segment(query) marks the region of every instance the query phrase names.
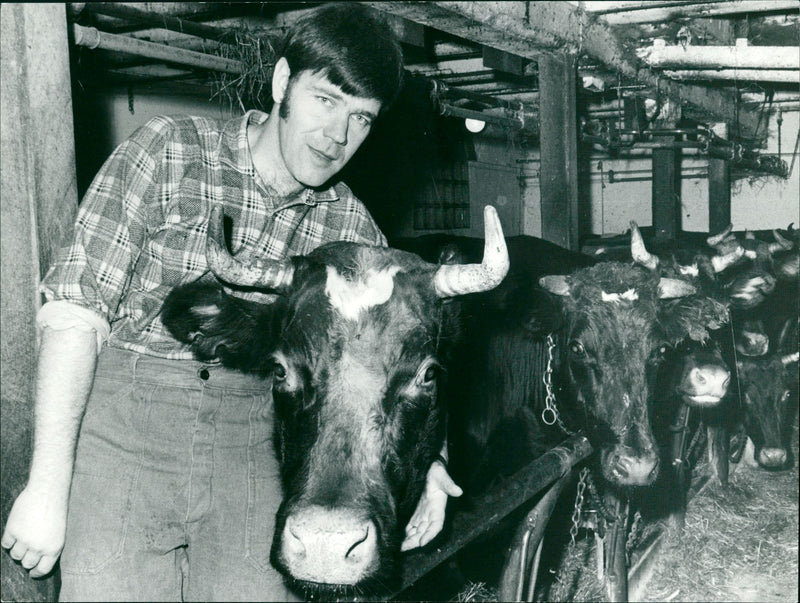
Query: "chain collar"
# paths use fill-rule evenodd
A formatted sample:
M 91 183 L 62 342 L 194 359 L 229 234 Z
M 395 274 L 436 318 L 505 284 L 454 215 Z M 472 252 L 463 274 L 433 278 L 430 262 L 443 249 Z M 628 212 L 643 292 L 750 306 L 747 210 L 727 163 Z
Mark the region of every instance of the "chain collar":
M 566 428 L 555 405 L 556 398 L 554 392 L 552 383 L 553 365 L 555 343 L 552 334 L 548 334 L 546 339 L 547 347 L 547 364 L 543 379 L 546 390 L 545 405 L 541 415 L 542 420 L 546 425 L 551 426 L 557 423 L 559 428 L 565 433 L 572 436 L 574 433 Z

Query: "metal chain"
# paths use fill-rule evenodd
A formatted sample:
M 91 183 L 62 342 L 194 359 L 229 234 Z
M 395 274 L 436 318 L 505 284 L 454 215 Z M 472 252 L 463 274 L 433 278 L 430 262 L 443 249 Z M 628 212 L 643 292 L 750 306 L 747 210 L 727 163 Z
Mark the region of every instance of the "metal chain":
M 547 366 L 543 378 L 543 382 L 546 388 L 545 407 L 542 412 L 541 416 L 542 420 L 546 425 L 551 426 L 557 423 L 559 428 L 565 433 L 571 435 L 574 433 L 566 428 L 555 405 L 556 398 L 553 389 L 552 380 L 555 343 L 553 339 L 552 334 L 548 334 L 546 340 L 548 348 Z
M 588 468 L 583 467 L 579 475 L 579 481 L 577 486 L 575 503 L 571 520 L 572 524 L 570 528 L 570 535 L 571 539 L 570 546 L 574 547 L 576 543 L 576 537 L 578 532 L 582 508 L 584 501 L 584 492 L 589 472 Z
M 591 495 L 596 502 L 601 515 L 606 522 L 611 523 L 615 522 L 617 518 L 615 513 L 611 512 L 605 504 L 602 496 L 598 492 L 595 483 L 590 473 L 587 477 L 587 483 Z
M 638 529 L 639 529 L 642 516 L 639 510 L 637 510 L 634 515 L 633 521 L 630 529 L 626 543 L 626 554 L 629 560 L 630 558 L 631 552 L 636 542 Z

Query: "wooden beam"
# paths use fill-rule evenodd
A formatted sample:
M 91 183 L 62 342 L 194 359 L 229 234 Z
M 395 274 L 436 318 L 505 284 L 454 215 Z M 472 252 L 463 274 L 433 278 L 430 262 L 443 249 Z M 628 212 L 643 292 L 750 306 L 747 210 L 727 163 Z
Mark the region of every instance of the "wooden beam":
M 428 26 L 487 46 L 534 60 L 549 52 L 560 52 L 588 55 L 622 76 L 640 81 L 654 93 L 685 105 L 684 115 L 699 116 L 704 120 L 709 116 L 716 116 L 715 121 L 738 121 L 742 135 L 752 136 L 757 132 L 758 116 L 753 110 L 736 110 L 735 95 L 729 91 L 665 80 L 647 68 L 636 56 L 635 51 L 624 47 L 619 41 L 612 27 L 592 15 L 569 3 L 556 1 L 524 2 L 519 1 L 507 2 L 402 2 L 366 2 L 377 9 L 399 15 Z
M 680 155 L 680 150 L 676 148 L 654 148 L 652 154 L 652 222 L 655 238 L 659 240 L 674 240 L 681 228 Z M 674 137 L 653 137 L 654 142 L 660 142 L 671 143 L 675 141 Z
M 540 77 L 540 146 L 541 152 L 540 175 L 542 238 L 572 250 L 579 250 L 577 164 L 576 70 L 576 65 L 569 55 L 540 58 L 539 64 Z
M 709 188 L 708 211 L 708 228 L 710 233 L 718 233 L 725 229 L 731 222 L 731 197 L 730 164 L 726 159 L 708 157 L 708 184 Z M 712 131 L 721 138 L 728 139 L 728 128 L 726 123 L 721 123 L 712 125 Z

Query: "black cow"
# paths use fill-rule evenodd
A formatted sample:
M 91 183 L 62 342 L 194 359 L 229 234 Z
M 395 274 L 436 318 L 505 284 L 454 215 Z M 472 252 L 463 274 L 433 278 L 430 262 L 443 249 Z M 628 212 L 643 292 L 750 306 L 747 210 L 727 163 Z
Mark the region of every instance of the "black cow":
M 709 328 L 716 328 L 727 319 L 726 305 L 702 294 L 684 278 L 662 278 L 658 272 L 627 262 L 601 262 L 531 237 L 512 237 L 507 240 L 511 265 L 507 278 L 495 289 L 461 300 L 461 338 L 448 369 L 448 390 L 450 461 L 453 475 L 469 497 L 517 471 L 564 439 L 569 431 L 585 432 L 595 450 L 594 465 L 598 486 L 614 497 L 653 483 L 659 473 L 660 455 L 650 424 L 652 386 L 666 351 L 686 339 L 705 340 Z M 493 539 L 481 541 L 478 564 L 470 554 L 464 560 L 464 570 L 484 581 L 497 579 L 497 570 L 485 552 L 506 538 L 500 535 Z M 452 255 L 451 247 L 460 249 L 468 261 L 474 259 L 481 242 L 453 238 L 443 256 Z M 429 240 L 400 240 L 393 244 L 420 252 L 431 261 L 434 252 Z
M 487 206 L 485 250 L 483 264 L 437 266 L 404 251 L 340 242 L 325 245 L 304 256 L 283 261 L 247 260 L 232 256 L 224 249 L 221 214 L 217 208 L 210 221 L 207 254 L 209 266 L 219 279 L 235 286 L 267 290 L 278 295 L 271 304 L 254 303 L 229 294 L 218 281 L 187 284 L 171 292 L 163 307 L 163 322 L 178 339 L 189 344 L 198 359 L 218 358 L 223 365 L 271 378 L 275 412 L 275 441 L 285 496 L 277 516 L 271 560 L 297 588 L 320 596 L 384 592 L 395 586 L 403 529 L 420 497 L 428 468 L 443 444 L 445 424 L 437 389 L 440 370 L 454 337 L 454 305 L 442 303 L 449 298 L 492 288 L 506 275 L 508 258 L 497 213 Z
M 565 432 L 557 425 L 547 426 L 558 414 L 566 430 L 584 430 L 597 451 L 600 473 L 614 487 L 650 485 L 658 473 L 658 452 L 650 427 L 650 387 L 647 376 L 653 377 L 665 348 L 689 338 L 705 340 L 708 328 L 717 327 L 728 318 L 725 305 L 698 293 L 694 287 L 683 280 L 661 278 L 657 272 L 622 262 L 604 262 L 591 266 L 588 257 L 559 250 L 557 265 L 535 264 L 550 253 L 545 242 L 516 246 L 509 238 L 510 274 L 498 288 L 463 300 L 461 309 L 463 337 L 450 368 L 451 456 L 456 474 L 469 486 L 479 487 L 494 476 L 511 473 L 563 438 Z M 549 362 L 554 403 L 548 405 L 544 382 Z
M 736 351 L 735 374 L 738 381 L 735 390 L 740 397 L 733 420 L 741 425 L 748 439 L 748 446 L 757 463 L 767 469 L 780 469 L 792 466 L 788 442 L 791 423 L 797 404 L 797 338 L 800 291 L 798 277 L 800 257 L 795 234 L 790 228 L 786 237 L 776 230 L 769 236 L 759 239 L 752 233 L 733 235 L 729 229 L 710 242 L 715 248 L 724 250 L 735 248 L 742 250 L 741 259 L 721 274 L 720 279 L 731 300 L 731 319 Z
M 766 469 L 785 469 L 792 465 L 789 442 L 793 419 L 798 406 L 798 317 L 787 318 L 779 336 L 772 340 L 773 346 L 764 354 L 752 356 L 740 355 L 737 363 L 738 375 L 744 406 L 744 422 L 745 432 L 753 447 L 752 454 L 757 464 Z

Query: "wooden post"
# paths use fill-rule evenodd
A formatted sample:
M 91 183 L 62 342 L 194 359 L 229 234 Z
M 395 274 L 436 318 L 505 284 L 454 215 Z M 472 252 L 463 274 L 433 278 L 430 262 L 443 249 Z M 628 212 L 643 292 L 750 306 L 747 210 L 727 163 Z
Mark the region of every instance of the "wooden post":
M 708 209 L 708 231 L 713 234 L 721 232 L 731 223 L 731 194 L 729 161 L 724 159 L 708 157 L 708 184 L 709 188 Z M 721 138 L 728 139 L 728 127 L 726 123 L 712 124 L 712 131 Z
M 3 375 L 0 385 L 2 416 L 0 444 L 2 472 L 0 498 L 3 527 L 13 501 L 26 482 L 30 459 L 36 350 L 35 316 L 40 304 L 39 281 L 57 249 L 70 235 L 77 206 L 74 141 L 65 4 L 7 3 L 2 6 L 0 28 L 0 115 L 2 119 L 0 131 L 0 196 L 2 200 L 0 226 L 0 296 L 3 324 L 0 333 L 0 360 Z M 52 601 L 56 599 L 56 578 L 34 580 L 3 551 L 0 599 L 8 601 Z
M 574 58 L 568 55 L 542 57 L 538 60 L 540 88 L 540 143 L 541 169 L 540 180 L 542 227 L 542 238 L 572 250 L 579 250 L 577 166 L 576 70 Z
M 654 148 L 652 155 L 652 222 L 655 238 L 660 240 L 675 239 L 681 224 L 680 156 L 680 151 L 676 148 Z M 670 143 L 675 141 L 674 137 L 660 137 L 656 136 L 654 142 Z

